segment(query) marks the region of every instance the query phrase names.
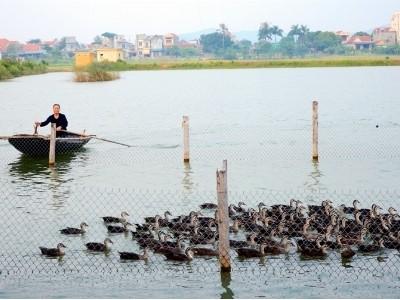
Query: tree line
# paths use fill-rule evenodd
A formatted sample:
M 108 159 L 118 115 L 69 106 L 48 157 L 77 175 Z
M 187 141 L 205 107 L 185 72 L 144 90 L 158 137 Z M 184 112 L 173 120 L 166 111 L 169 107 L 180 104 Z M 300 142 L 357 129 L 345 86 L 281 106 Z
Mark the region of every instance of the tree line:
M 284 31 L 276 25 L 269 24 L 267 21 L 260 25 L 258 32 L 258 40 L 255 44 L 248 40 L 235 41 L 232 35 L 225 24 L 221 24 L 219 28 L 213 33 L 201 35 L 200 40 L 201 45 L 205 54 L 227 59 L 248 58 L 269 58 L 300 57 L 320 55 L 348 55 L 361 53 L 363 50 L 357 50 L 342 44 L 342 39 L 333 32 L 325 31 L 312 31 L 305 25 L 293 25 L 288 33 L 284 36 Z M 380 47 L 376 47 L 369 51 L 377 54 L 400 55 L 400 46 L 396 46 Z M 354 35 L 370 35 L 365 32 L 358 32 Z

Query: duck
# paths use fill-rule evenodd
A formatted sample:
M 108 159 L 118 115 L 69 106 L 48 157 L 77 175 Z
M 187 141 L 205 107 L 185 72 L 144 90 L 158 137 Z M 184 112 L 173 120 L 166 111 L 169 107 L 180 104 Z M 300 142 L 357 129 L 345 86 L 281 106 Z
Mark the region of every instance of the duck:
M 263 250 L 267 253 L 275 255 L 284 254 L 285 254 L 289 253 L 290 249 L 290 247 L 293 242 L 289 240 L 287 236 L 284 236 L 279 244 L 271 245 L 269 245 L 267 244 L 265 249 Z
M 240 224 L 239 220 L 234 220 L 233 223 L 233 225 L 229 227 L 229 232 L 234 233 L 238 233 L 239 231 L 239 224 Z
M 126 217 L 130 215 L 126 212 L 124 211 L 122 212 L 121 213 L 121 217 L 116 217 L 108 216 L 102 217 L 103 221 L 106 223 L 117 223 L 126 222 Z
M 197 247 L 193 247 L 192 250 L 195 256 L 218 256 L 219 254 L 218 250 L 213 249 L 209 248 Z
M 42 254 L 51 257 L 60 257 L 65 255 L 65 253 L 64 249 L 67 248 L 63 243 L 59 243 L 56 248 L 52 248 L 40 247 L 39 248 Z
M 324 238 L 323 236 L 320 236 L 315 239 L 316 240 L 303 239 L 297 240 L 297 247 L 300 252 L 304 249 L 317 249 L 321 248 L 321 242 L 323 242 Z
M 107 252 L 110 250 L 109 246 L 110 242 L 112 244 L 114 243 L 108 238 L 107 237 L 104 241 L 104 243 L 93 242 L 87 243 L 84 245 L 86 246 L 88 250 L 99 252 Z
M 143 254 L 139 254 L 132 252 L 118 252 L 120 256 L 120 259 L 125 260 L 147 260 L 148 258 L 148 249 L 146 246 L 143 251 Z
M 249 248 L 239 248 L 234 250 L 237 252 L 238 256 L 243 257 L 249 258 L 258 257 L 263 257 L 266 255 L 265 250 L 265 249 L 267 245 L 265 243 L 261 244 L 259 249 Z
M 359 245 L 358 250 L 360 252 L 367 253 L 376 252 L 384 248 L 384 239 L 381 238 L 378 242 L 378 244 L 367 244 L 369 245 L 363 244 Z
M 216 232 L 209 230 L 211 231 L 203 231 L 199 232 L 199 228 L 195 226 L 194 230 L 194 234 L 190 236 L 190 238 L 189 239 L 191 244 L 211 244 L 215 242 L 216 238 Z
M 325 214 L 325 213 L 327 209 L 333 203 L 329 200 L 325 200 L 321 202 L 321 205 L 308 205 L 309 214 L 316 214 L 318 215 Z
M 213 203 L 204 203 L 199 206 L 202 209 L 217 209 L 218 207 L 218 205 Z
M 152 226 L 145 231 L 139 230 L 137 228 L 135 223 L 136 231 L 131 231 L 132 237 L 133 240 L 143 238 L 154 238 L 154 235 L 152 231 Z
M 192 248 L 188 247 L 184 252 L 182 251 L 170 251 L 162 254 L 166 257 L 167 260 L 184 261 L 190 261 L 194 258 L 194 254 L 192 250 Z
M 341 241 L 341 235 L 337 236 L 337 242 L 340 248 L 340 252 L 342 260 L 343 259 L 349 259 L 353 257 L 356 253 L 356 252 L 352 250 L 350 246 L 346 245 L 343 245 Z
M 243 206 L 246 206 L 246 203 L 242 202 L 238 202 L 238 206 L 233 206 L 233 209 L 238 213 L 244 213 L 248 211 L 245 207 L 244 209 Z
M 327 246 L 325 245 L 321 245 L 323 246 L 315 247 L 305 247 L 300 249 L 301 256 L 302 255 L 308 257 L 325 257 L 327 254 Z
M 279 211 L 281 215 L 282 212 L 289 213 L 295 211 L 298 206 L 299 204 L 300 206 L 301 201 L 296 200 L 293 198 L 291 198 L 289 202 L 289 205 L 280 204 L 278 205 L 272 205 L 271 208 L 273 212 Z
M 345 214 L 353 214 L 358 211 L 358 209 L 357 205 L 361 204 L 360 203 L 357 199 L 354 199 L 352 205 L 353 203 L 353 207 L 346 207 L 345 204 L 343 204 L 339 206 L 339 210 Z
M 341 241 L 344 245 L 355 245 L 355 244 L 359 245 L 363 243 L 364 242 L 364 238 L 367 232 L 367 229 L 363 228 L 360 233 L 356 235 L 350 235 L 342 236 L 341 234 L 337 235 L 340 237 Z
M 248 238 L 250 240 L 246 241 L 230 240 L 229 241 L 230 247 L 237 248 L 243 247 L 254 246 L 257 244 L 255 240 L 257 236 L 257 234 L 256 233 L 252 233 Z
M 156 217 L 158 216 L 159 222 L 161 227 L 162 226 L 167 226 L 170 221 L 168 216 L 172 216 L 171 212 L 167 210 L 167 211 L 164 212 L 164 219 L 162 219 L 160 215 L 157 215 L 154 217 L 146 217 L 144 218 L 146 223 L 153 223 L 153 225 L 156 221 Z
M 108 232 L 111 233 L 122 233 L 129 232 L 128 226 L 132 226 L 132 224 L 128 222 L 125 222 L 124 221 L 123 226 L 112 225 L 108 225 L 107 228 Z
M 400 231 L 398 231 L 397 237 L 393 234 L 395 233 L 389 233 L 389 236 L 385 238 L 384 242 L 384 246 L 389 249 L 395 249 L 400 250 Z
M 61 234 L 71 235 L 76 234 L 84 234 L 86 232 L 86 228 L 90 226 L 87 223 L 83 222 L 80 224 L 80 228 L 75 228 L 69 227 L 59 230 Z
M 341 258 L 344 259 L 349 259 L 353 257 L 356 253 L 356 252 L 351 249 L 351 248 L 347 246 L 348 247 L 345 247 L 340 250 Z
M 163 254 L 168 252 L 175 251 L 181 252 L 183 244 L 180 242 L 183 240 L 183 236 L 179 236 L 176 240 L 177 241 L 168 241 L 167 242 L 166 237 L 171 237 L 168 235 L 164 235 L 163 240 L 164 241 L 159 242 L 156 247 L 153 248 L 153 250 L 156 254 L 157 253 Z

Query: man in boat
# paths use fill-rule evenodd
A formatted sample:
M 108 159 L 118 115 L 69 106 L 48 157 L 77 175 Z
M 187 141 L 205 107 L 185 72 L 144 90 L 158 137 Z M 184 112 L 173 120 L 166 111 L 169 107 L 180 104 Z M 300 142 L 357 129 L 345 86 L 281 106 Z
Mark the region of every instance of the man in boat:
M 46 126 L 50 123 L 56 123 L 57 137 L 63 136 L 64 135 L 62 131 L 63 130 L 67 130 L 68 122 L 66 117 L 64 114 L 60 113 L 60 105 L 58 104 L 53 104 L 53 115 L 51 115 L 43 122 L 35 122 L 35 126 L 37 127 L 38 126 L 42 127 Z

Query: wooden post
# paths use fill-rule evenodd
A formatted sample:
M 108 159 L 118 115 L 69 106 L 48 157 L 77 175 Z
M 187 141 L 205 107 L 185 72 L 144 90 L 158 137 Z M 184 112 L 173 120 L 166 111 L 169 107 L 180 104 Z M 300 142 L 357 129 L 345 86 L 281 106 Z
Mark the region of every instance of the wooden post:
M 56 124 L 52 122 L 51 127 L 50 141 L 49 154 L 49 165 L 54 165 L 55 163 L 55 156 L 56 138 Z
M 312 120 L 312 157 L 313 161 L 318 161 L 318 101 L 313 101 L 312 107 L 313 111 Z
M 189 117 L 187 116 L 183 116 L 183 120 L 182 124 L 183 130 L 183 137 L 184 151 L 183 156 L 184 162 L 189 162 Z
M 217 188 L 218 210 L 218 223 L 219 245 L 219 259 L 221 268 L 221 272 L 231 272 L 230 256 L 229 233 L 229 214 L 228 210 L 227 187 L 227 161 L 224 159 L 223 164 L 224 169 L 219 171 L 218 168 L 216 173 L 217 181 Z

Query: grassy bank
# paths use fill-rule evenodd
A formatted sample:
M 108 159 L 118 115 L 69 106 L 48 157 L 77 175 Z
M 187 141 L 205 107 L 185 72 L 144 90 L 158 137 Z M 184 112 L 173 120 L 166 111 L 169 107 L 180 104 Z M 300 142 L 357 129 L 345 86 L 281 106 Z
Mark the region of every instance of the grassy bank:
M 0 80 L 4 80 L 26 75 L 30 75 L 46 73 L 48 71 L 48 67 L 47 63 L 43 61 L 41 62 L 23 61 L 19 61 L 6 59 L 4 60 L 0 60 Z
M 207 60 L 203 59 L 191 60 L 173 60 L 169 59 L 159 60 L 147 60 L 121 61 L 113 63 L 104 62 L 100 64 L 103 71 L 119 71 L 142 70 L 169 70 L 202 69 L 224 69 L 257 68 L 291 68 L 314 67 L 338 67 L 371 66 L 400 66 L 400 56 L 360 56 L 356 57 L 340 56 L 330 56 L 328 57 L 296 59 L 280 59 L 258 60 Z M 73 67 L 68 65 L 51 65 L 48 71 L 73 71 Z

